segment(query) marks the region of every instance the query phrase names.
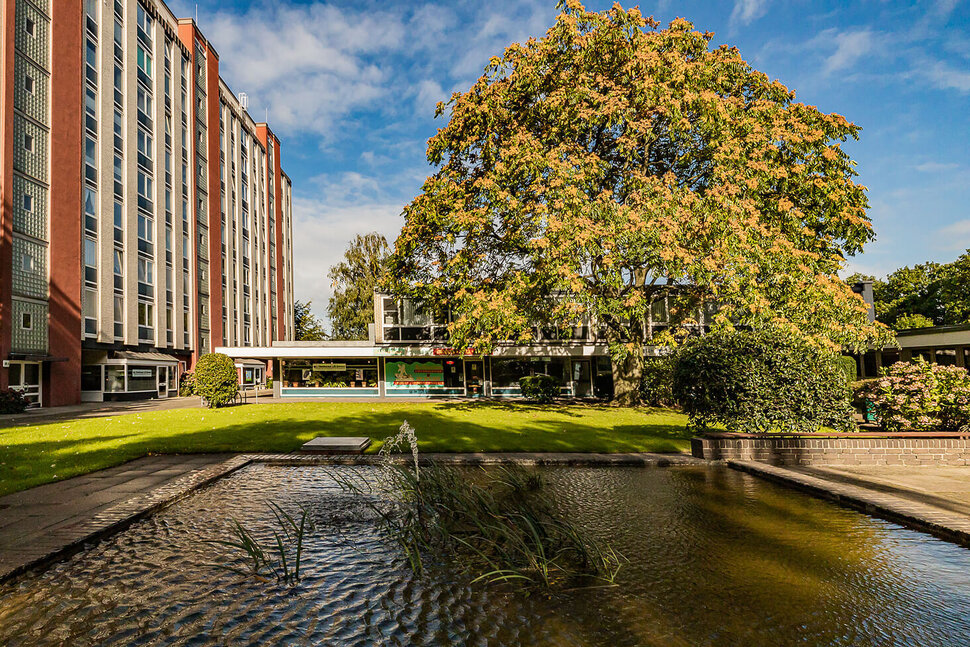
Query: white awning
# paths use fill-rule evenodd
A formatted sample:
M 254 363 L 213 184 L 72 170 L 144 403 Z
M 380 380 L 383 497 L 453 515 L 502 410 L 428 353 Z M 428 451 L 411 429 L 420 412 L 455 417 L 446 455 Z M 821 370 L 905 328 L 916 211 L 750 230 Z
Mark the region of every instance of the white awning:
M 177 365 L 180 360 L 173 356 L 161 353 L 149 352 L 121 351 L 116 351 L 114 359 L 125 360 L 130 363 L 155 364 Z

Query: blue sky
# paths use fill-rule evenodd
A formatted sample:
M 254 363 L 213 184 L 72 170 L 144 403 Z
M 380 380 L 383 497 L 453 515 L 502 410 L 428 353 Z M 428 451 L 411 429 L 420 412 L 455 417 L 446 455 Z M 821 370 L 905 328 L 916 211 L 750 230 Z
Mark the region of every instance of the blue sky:
M 346 2 L 235 0 L 168 1 L 179 16 L 199 15 L 199 24 L 220 54 L 221 74 L 235 91 L 249 93 L 251 114 L 259 121 L 266 115 L 282 140 L 283 166 L 293 180 L 296 296 L 313 300 L 314 312 L 323 316 L 331 287 L 325 275 L 354 234 L 377 230 L 392 240 L 401 226 L 400 210 L 418 191 L 430 169 L 424 156 L 427 139 L 444 123 L 433 118 L 435 103 L 472 85 L 490 56 L 497 55 L 511 42 L 542 35 L 555 19 L 555 0 L 491 0 L 487 2 Z M 871 215 L 878 237 L 848 268 L 882 276 L 899 266 L 930 260 L 951 261 L 970 245 L 970 0 L 942 0 L 917 3 L 865 0 L 850 2 L 746 0 L 668 1 L 640 3 L 640 9 L 665 23 L 676 17 L 688 18 L 698 29 L 715 32 L 713 44 L 734 44 L 752 65 L 796 91 L 798 100 L 844 116 L 863 127 L 861 141 L 846 145 L 869 192 Z M 587 8 L 604 9 L 609 3 L 589 1 Z

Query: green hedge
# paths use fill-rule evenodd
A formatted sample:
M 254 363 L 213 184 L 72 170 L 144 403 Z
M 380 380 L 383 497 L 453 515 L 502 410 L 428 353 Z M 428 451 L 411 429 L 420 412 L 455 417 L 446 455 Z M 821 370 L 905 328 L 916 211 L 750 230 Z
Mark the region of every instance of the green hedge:
M 731 431 L 760 432 L 811 432 L 823 426 L 843 430 L 854 429 L 851 413 L 849 380 L 837 357 L 789 334 L 772 330 L 757 331 L 736 331 L 716 333 L 688 341 L 675 354 L 673 372 L 673 395 L 690 419 L 691 426 L 702 429 L 721 424 Z
M 214 353 L 202 355 L 195 368 L 195 388 L 196 394 L 202 397 L 210 408 L 217 408 L 231 404 L 239 391 L 238 376 L 233 360 L 224 354 Z
M 558 396 L 560 391 L 559 383 L 553 377 L 543 374 L 520 377 L 519 382 L 522 394 L 526 399 L 541 403 L 545 403 L 552 402 L 554 398 Z

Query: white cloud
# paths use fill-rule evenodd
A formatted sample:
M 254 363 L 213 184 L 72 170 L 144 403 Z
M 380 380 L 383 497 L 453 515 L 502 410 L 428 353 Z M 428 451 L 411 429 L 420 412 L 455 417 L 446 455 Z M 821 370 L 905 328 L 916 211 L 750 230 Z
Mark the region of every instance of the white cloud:
M 863 57 L 871 53 L 877 47 L 878 37 L 870 30 L 865 30 L 841 32 L 834 35 L 833 40 L 836 50 L 826 58 L 823 69 L 827 75 L 853 66 Z
M 732 26 L 740 25 L 745 26 L 760 18 L 768 11 L 769 0 L 735 0 L 732 12 L 729 21 Z
M 970 93 L 970 69 L 953 67 L 942 61 L 933 61 L 923 63 L 917 68 L 916 73 L 930 81 L 938 89 L 947 90 L 952 89 L 964 94 Z
M 951 171 L 958 169 L 959 165 L 955 163 L 944 163 L 931 161 L 918 164 L 914 166 L 914 169 L 920 172 L 929 173 L 939 173 Z
M 946 250 L 961 250 L 970 248 L 970 219 L 963 219 L 950 224 L 938 230 L 937 241 L 945 241 L 942 246 Z

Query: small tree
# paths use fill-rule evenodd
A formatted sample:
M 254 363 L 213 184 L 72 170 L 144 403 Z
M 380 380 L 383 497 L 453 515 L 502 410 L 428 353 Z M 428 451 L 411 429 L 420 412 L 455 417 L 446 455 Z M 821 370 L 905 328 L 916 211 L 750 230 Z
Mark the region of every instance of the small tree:
M 217 408 L 230 404 L 238 393 L 239 387 L 237 371 L 231 358 L 223 354 L 217 353 L 210 353 L 202 356 L 197 363 L 195 370 L 195 392 L 202 397 L 210 408 Z
M 806 341 L 777 330 L 760 331 L 726 331 L 691 340 L 677 351 L 673 372 L 673 393 L 694 427 L 703 428 L 721 424 L 731 431 L 770 432 L 812 432 L 824 426 L 845 430 L 852 429 L 850 386 L 847 374 L 840 366 L 836 355 Z
M 328 314 L 331 321 L 331 337 L 336 340 L 365 340 L 368 336 L 368 324 L 373 321 L 373 301 L 375 289 L 385 273 L 385 265 L 389 251 L 386 239 L 375 231 L 364 235 L 357 235 L 348 247 L 341 262 L 331 267 L 328 274 L 334 291 L 328 302 Z
M 311 310 L 312 299 L 305 302 L 297 300 L 294 305 L 295 340 L 300 341 L 317 341 L 326 339 L 326 332 L 321 324 Z

